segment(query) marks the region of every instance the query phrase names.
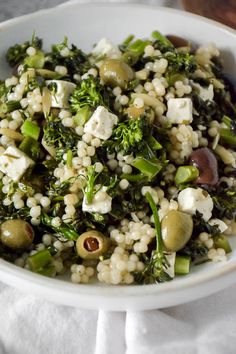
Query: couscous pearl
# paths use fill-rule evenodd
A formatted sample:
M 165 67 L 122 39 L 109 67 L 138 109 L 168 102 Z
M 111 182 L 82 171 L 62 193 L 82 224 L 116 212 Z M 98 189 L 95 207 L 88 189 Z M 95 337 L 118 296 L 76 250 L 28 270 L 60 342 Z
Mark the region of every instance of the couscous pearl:
M 81 282 L 86 284 L 87 282 L 88 284 L 89 278 L 86 274 L 85 274 L 84 273 L 81 277 Z
M 31 47 L 28 47 L 26 51 L 27 55 L 32 56 L 34 56 L 36 53 L 36 49 L 34 47 L 30 46 Z
M 61 221 L 60 217 L 54 217 L 51 222 L 52 224 L 52 226 L 57 227 L 59 227 L 60 226 L 62 221 Z
M 88 133 L 84 133 L 86 134 L 83 134 L 82 138 L 85 143 L 90 143 L 92 139 L 92 135 Z
M 114 96 L 120 96 L 122 92 L 121 88 L 117 86 L 117 87 L 114 88 L 113 91 Z
M 94 156 L 95 154 L 95 148 L 92 146 L 88 146 L 87 148 L 87 152 L 88 156 Z
M 22 258 L 17 258 L 14 262 L 14 264 L 20 267 L 24 267 L 25 263 L 24 259 Z
M 85 271 L 85 273 L 88 277 L 92 277 L 94 274 L 94 269 L 91 267 L 87 267 Z
M 137 272 L 138 271 L 142 271 L 143 270 L 145 266 L 143 262 L 139 261 L 138 261 L 136 265 Z
M 93 138 L 90 143 L 91 143 L 91 145 L 95 147 L 99 147 L 101 144 L 101 140 L 98 138 Z
M 205 232 L 203 232 L 199 234 L 199 237 L 200 241 L 204 242 L 208 240 L 209 238 L 209 234 Z
M 122 168 L 122 172 L 126 174 L 131 174 L 132 172 L 132 167 L 130 165 L 124 164 Z
M 64 196 L 64 203 L 67 205 L 73 205 L 77 203 L 78 202 L 78 198 L 76 194 L 72 193 L 70 194 L 68 194 Z
M 28 105 L 28 99 L 26 98 L 22 98 L 24 99 L 21 99 L 20 103 L 22 108 L 26 108 Z
M 42 111 L 42 107 L 41 104 L 34 104 L 32 107 L 32 108 L 34 112 L 38 112 Z
M 14 202 L 14 206 L 16 209 L 20 209 L 24 207 L 24 202 L 21 198 L 20 200 Z
M 21 120 L 22 117 L 20 112 L 17 110 L 16 110 L 12 112 L 11 115 L 13 120 Z
M 69 111 L 65 110 L 61 110 L 59 113 L 59 118 L 63 119 L 66 118 L 70 118 L 71 117 L 71 113 Z
M 211 239 L 209 239 L 204 242 L 206 247 L 209 249 L 211 249 L 213 247 L 214 243 L 215 242 Z
M 39 206 L 35 206 L 31 208 L 30 211 L 30 215 L 32 218 L 36 218 L 40 216 L 41 212 L 41 207 Z
M 84 128 L 81 126 L 77 126 L 75 129 L 76 133 L 80 136 L 82 136 L 84 133 Z
M 35 200 L 39 203 L 40 201 L 43 196 L 41 193 L 36 193 L 34 196 Z
M 8 125 L 9 129 L 16 130 L 18 128 L 18 124 L 17 121 L 13 121 L 9 122 L 9 127 Z
M 121 95 L 123 96 L 120 96 L 119 102 L 120 100 L 121 105 L 127 105 L 129 101 L 129 98 L 125 95 Z
M 74 283 L 80 283 L 81 281 L 81 276 L 77 273 L 72 273 L 71 277 L 71 281 Z
M 125 179 L 122 179 L 119 183 L 119 187 L 123 190 L 127 189 L 129 185 L 129 181 Z
M 3 205 L 7 206 L 11 205 L 12 201 L 10 200 L 12 199 L 7 198 L 3 199 Z
M 222 248 L 217 248 L 217 254 L 220 256 L 225 256 L 225 254 L 226 254 L 224 249 Z
M 69 215 L 74 215 L 75 211 L 76 211 L 74 206 L 72 205 L 68 205 L 65 209 L 65 213 Z
M 83 156 L 82 162 L 83 166 L 87 167 L 91 165 L 91 157 L 89 156 L 85 156 L 84 158 Z
M 53 264 L 57 273 L 61 273 L 62 272 L 64 267 L 63 266 L 63 262 L 59 260 L 55 260 L 54 259 Z
M 63 76 L 67 75 L 67 71 L 68 72 L 66 67 L 65 66 L 61 66 L 59 65 L 55 67 L 55 71 L 61 75 Z
M 29 197 L 26 202 L 26 204 L 29 208 L 33 207 L 37 205 L 37 203 L 35 199 L 36 198 L 30 197 Z
M 134 279 L 133 275 L 129 273 L 127 273 L 124 278 L 124 280 L 125 284 L 129 284 L 133 283 Z
M 31 220 L 31 224 L 35 226 L 36 226 L 40 224 L 40 218 L 35 217 L 37 218 L 33 217 Z
M 118 165 L 118 161 L 114 159 L 112 159 L 107 162 L 108 167 L 112 170 L 115 170 Z
M 103 171 L 103 166 L 101 162 L 97 162 L 94 164 L 95 172 L 99 173 Z
M 73 127 L 74 123 L 73 119 L 71 118 L 66 118 L 62 119 L 62 124 L 66 127 Z
M 134 99 L 134 106 L 138 107 L 136 108 L 140 108 L 144 107 L 144 102 L 142 98 L 137 97 L 137 98 Z
M 47 197 L 42 197 L 40 200 L 40 205 L 41 203 L 42 207 L 47 208 L 50 204 L 51 202 L 49 198 Z
M 62 48 L 60 51 L 60 55 L 63 57 L 68 57 L 70 53 L 70 50 L 66 47 Z
M 154 50 L 155 50 L 153 46 L 151 45 L 147 45 L 144 50 L 145 57 L 146 56 L 153 56 L 154 54 Z
M 98 73 L 96 69 L 94 68 L 92 68 L 88 70 L 88 74 L 94 76 L 92 77 L 97 77 Z
M 62 242 L 58 240 L 53 243 L 53 244 L 55 248 L 59 251 L 63 250 L 64 247 Z
M 83 274 L 85 273 L 85 266 L 81 264 L 79 265 L 77 265 L 76 268 L 76 272 L 82 275 Z
M 8 128 L 9 124 L 8 120 L 6 119 L 4 119 L 0 121 L 0 127 L 3 128 Z
M 44 234 L 42 238 L 42 240 L 44 244 L 44 245 L 48 246 L 51 245 L 52 241 L 52 239 L 51 235 L 47 234 Z

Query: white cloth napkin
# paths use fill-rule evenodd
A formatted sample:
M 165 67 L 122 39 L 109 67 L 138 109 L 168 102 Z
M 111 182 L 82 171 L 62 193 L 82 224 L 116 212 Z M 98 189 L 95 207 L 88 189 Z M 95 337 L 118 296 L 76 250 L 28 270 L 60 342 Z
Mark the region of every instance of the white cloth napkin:
M 0 354 L 7 354 L 142 354 L 236 354 L 236 310 L 235 299 L 236 285 L 207 298 L 190 303 L 162 310 L 158 310 L 134 312 L 118 312 L 92 311 L 56 305 L 30 295 L 25 295 L 12 288 L 0 283 Z
M 118 312 L 90 311 L 56 305 L 31 295 L 26 295 L 0 282 L 0 354 L 109 354 L 236 354 L 236 301 L 235 297 L 236 285 L 209 297 L 187 304 L 162 310 L 158 310 L 134 312 Z M 149 3 L 179 7 L 178 1 L 149 0 Z

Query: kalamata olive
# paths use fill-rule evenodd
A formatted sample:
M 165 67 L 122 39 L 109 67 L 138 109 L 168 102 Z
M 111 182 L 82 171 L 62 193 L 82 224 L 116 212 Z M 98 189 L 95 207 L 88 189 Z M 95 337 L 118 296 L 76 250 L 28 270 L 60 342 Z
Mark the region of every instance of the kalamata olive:
M 192 165 L 198 168 L 199 172 L 199 177 L 194 181 L 198 184 L 215 185 L 217 184 L 219 180 L 218 171 L 218 165 L 217 160 L 213 152 L 208 148 L 201 148 L 193 151 L 190 156 L 189 161 Z
M 27 222 L 21 219 L 14 219 L 12 220 L 8 220 L 2 223 L 0 227 L 1 241 L 4 245 L 12 249 L 24 249 L 31 245 L 33 241 L 34 237 L 34 231 L 30 224 Z
M 98 259 L 100 255 L 101 255 L 106 252 L 109 246 L 109 238 L 105 237 L 102 233 L 95 230 L 90 230 L 80 235 L 76 242 L 76 247 L 77 253 L 81 258 L 86 259 Z
M 134 77 L 134 73 L 132 69 L 129 65 L 122 61 L 117 59 L 106 59 L 101 66 L 99 72 L 100 76 L 104 83 L 113 87 L 119 86 L 124 90 L 127 86 L 128 82 L 132 80 Z
M 189 46 L 189 41 L 181 37 L 174 35 L 169 34 L 171 35 L 166 35 L 166 38 L 172 43 L 175 48 L 185 47 Z
M 175 252 L 183 248 L 191 237 L 193 229 L 193 223 L 192 216 L 181 211 L 171 210 L 166 215 L 163 219 L 161 223 L 162 235 L 164 245 L 167 250 Z

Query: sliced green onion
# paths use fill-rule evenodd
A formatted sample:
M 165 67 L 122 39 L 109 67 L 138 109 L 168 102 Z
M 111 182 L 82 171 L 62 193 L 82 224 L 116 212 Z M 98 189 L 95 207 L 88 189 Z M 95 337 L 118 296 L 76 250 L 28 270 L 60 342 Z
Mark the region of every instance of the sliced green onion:
M 176 185 L 177 185 L 189 182 L 195 180 L 199 175 L 199 170 L 194 166 L 182 166 L 178 167 L 174 180 Z
M 49 250 L 45 249 L 40 251 L 35 254 L 28 257 L 28 263 L 31 270 L 35 272 L 38 272 L 45 268 L 46 266 L 50 264 L 53 258 L 50 253 Z
M 72 166 L 72 161 L 73 155 L 72 150 L 68 150 L 67 153 L 66 164 L 68 168 L 71 168 Z
M 228 144 L 234 147 L 236 147 L 236 135 L 232 133 L 229 129 L 225 128 L 221 128 L 223 129 L 220 129 L 220 135 L 221 139 L 225 141 Z
M 74 117 L 74 122 L 79 126 L 85 126 L 83 125 L 87 122 L 91 115 L 91 111 L 89 107 L 90 106 L 84 106 L 78 111 Z
M 182 275 L 188 274 L 190 270 L 191 258 L 187 256 L 176 256 L 175 261 L 175 274 Z
M 136 168 L 142 173 L 147 176 L 149 180 L 151 180 L 161 171 L 162 167 L 161 163 L 157 159 L 153 160 L 148 160 L 144 158 L 138 157 L 136 158 L 135 158 L 132 164 L 132 166 Z
M 23 124 L 21 128 L 21 131 L 24 136 L 28 136 L 34 139 L 34 140 L 38 140 L 40 133 L 40 127 L 36 124 L 28 120 L 26 120 Z

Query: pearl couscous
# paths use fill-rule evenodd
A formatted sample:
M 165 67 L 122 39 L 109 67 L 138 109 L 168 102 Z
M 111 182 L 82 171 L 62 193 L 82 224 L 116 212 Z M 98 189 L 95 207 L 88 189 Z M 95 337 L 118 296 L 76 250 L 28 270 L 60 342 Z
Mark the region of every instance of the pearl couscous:
M 225 77 L 219 50 L 212 44 L 195 49 L 187 40 L 173 36 L 164 36 L 155 30 L 150 39 L 136 39 L 130 35 L 119 47 L 103 37 L 88 55 L 74 45 L 69 45 L 66 37 L 62 43 L 53 45 L 50 53 L 42 50 L 42 40 L 34 36 L 31 41 L 9 47 L 5 57 L 15 73 L 0 83 L 0 220 L 0 247 L 1 257 L 27 269 L 46 276 L 69 274 L 73 283 L 88 283 L 96 280 L 108 284 L 159 283 L 190 272 L 195 263 L 226 261 L 231 250 L 229 236 L 236 233 L 236 184 L 235 180 L 236 162 L 236 107 L 233 87 Z

